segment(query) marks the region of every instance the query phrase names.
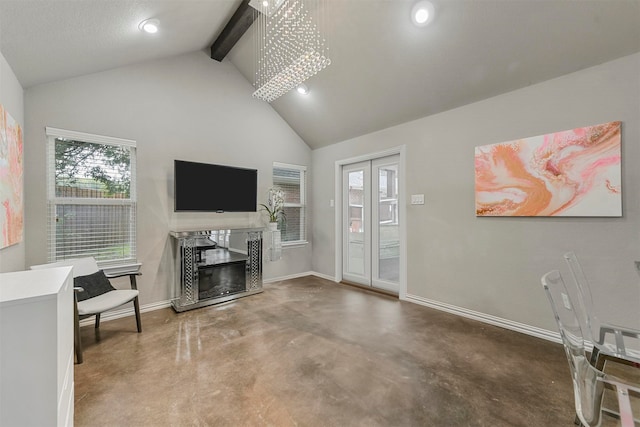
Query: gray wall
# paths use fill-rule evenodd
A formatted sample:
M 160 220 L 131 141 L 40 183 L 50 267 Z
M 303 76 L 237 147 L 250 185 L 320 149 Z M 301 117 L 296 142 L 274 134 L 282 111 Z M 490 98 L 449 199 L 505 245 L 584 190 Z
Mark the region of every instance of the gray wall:
M 313 270 L 334 277 L 335 224 L 333 208 L 329 207 L 329 200 L 334 198 L 334 165 L 336 161 L 406 144 L 407 194 L 425 194 L 425 206 L 404 205 L 407 210 L 408 294 L 549 330 L 556 329 L 549 305 L 542 291 L 539 278 L 547 271 L 556 268 L 568 275 L 561 254 L 573 249 L 584 262 L 586 273 L 598 287 L 595 297 L 606 301 L 614 318 L 640 325 L 640 315 L 631 309 L 640 301 L 638 278 L 633 266 L 633 260 L 639 259 L 640 221 L 640 53 L 486 100 L 313 151 L 314 178 L 311 189 L 313 209 Z M 476 218 L 474 203 L 474 147 L 606 122 L 622 120 L 623 182 L 623 218 Z
M 172 229 L 195 229 L 213 227 L 243 227 L 264 225 L 267 218 L 259 213 L 174 213 L 173 208 L 173 159 L 179 159 L 238 166 L 258 169 L 258 202 L 265 202 L 272 179 L 272 165 L 274 161 L 310 166 L 311 153 L 309 148 L 274 111 L 268 104 L 251 98 L 253 88 L 228 60 L 218 64 L 201 51 L 167 59 L 150 62 L 29 88 L 25 94 L 26 130 L 26 198 L 29 208 L 26 220 L 26 266 L 47 262 L 46 247 L 45 126 L 136 140 L 137 145 L 138 221 L 137 235 L 138 259 L 143 265 L 139 284 L 142 304 L 165 301 L 173 295 L 173 273 L 168 232 Z M 283 260 L 265 263 L 263 276 L 267 279 L 305 272 L 311 269 L 311 245 L 283 250 Z M 225 183 L 202 183 L 213 187 Z
M 0 103 L 4 108 L 24 130 L 24 94 L 23 89 L 9 65 L 2 54 L 0 52 Z M 0 250 L 0 272 L 18 271 L 24 269 L 25 265 L 25 242 L 23 233 L 23 241 L 19 243 Z M 28 206 L 24 206 L 26 212 Z

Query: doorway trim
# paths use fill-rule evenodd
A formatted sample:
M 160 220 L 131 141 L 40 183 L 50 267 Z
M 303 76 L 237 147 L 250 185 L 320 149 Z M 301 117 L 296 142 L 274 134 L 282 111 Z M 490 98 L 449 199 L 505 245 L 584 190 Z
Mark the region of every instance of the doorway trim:
M 399 283 L 399 300 L 406 300 L 407 288 L 407 252 L 406 195 L 406 158 L 405 153 L 406 149 L 406 145 L 402 145 L 381 151 L 366 154 L 336 161 L 335 166 L 334 210 L 335 216 L 334 222 L 335 232 L 335 282 L 342 282 L 343 261 L 342 218 L 342 166 L 350 164 L 373 160 L 394 155 L 400 155 L 399 163 L 400 167 L 399 178 L 399 197 L 402 202 L 399 205 L 400 229 L 400 260 Z

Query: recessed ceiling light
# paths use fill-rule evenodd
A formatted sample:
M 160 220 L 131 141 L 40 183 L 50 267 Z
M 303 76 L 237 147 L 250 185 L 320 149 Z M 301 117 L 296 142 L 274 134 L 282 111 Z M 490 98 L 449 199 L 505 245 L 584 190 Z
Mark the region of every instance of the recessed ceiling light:
M 309 93 L 309 89 L 306 84 L 302 83 L 299 85 L 298 85 L 296 89 L 299 94 L 306 95 Z
M 264 7 L 268 7 L 269 6 L 269 2 L 266 0 L 264 0 L 262 3 L 262 4 Z
M 152 34 L 158 32 L 159 26 L 159 21 L 156 19 L 148 19 L 141 22 L 140 22 L 139 26 L 138 26 L 141 31 Z
M 433 20 L 434 16 L 434 5 L 430 2 L 425 0 L 421 0 L 416 3 L 412 8 L 411 17 L 413 22 L 416 26 L 423 27 L 429 24 Z

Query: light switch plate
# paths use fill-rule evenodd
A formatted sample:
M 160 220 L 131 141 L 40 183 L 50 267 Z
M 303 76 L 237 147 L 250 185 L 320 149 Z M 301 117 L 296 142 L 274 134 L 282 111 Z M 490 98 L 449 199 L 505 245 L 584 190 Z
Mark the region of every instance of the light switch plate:
M 411 197 L 411 204 L 414 205 L 424 205 L 424 194 L 412 194 Z

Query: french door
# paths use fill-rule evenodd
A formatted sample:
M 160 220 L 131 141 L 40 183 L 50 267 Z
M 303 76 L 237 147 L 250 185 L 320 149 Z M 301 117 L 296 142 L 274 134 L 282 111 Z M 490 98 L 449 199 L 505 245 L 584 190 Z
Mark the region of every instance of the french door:
M 343 279 L 356 283 L 396 293 L 399 293 L 400 257 L 399 172 L 400 155 L 394 155 L 342 166 L 342 193 Z

